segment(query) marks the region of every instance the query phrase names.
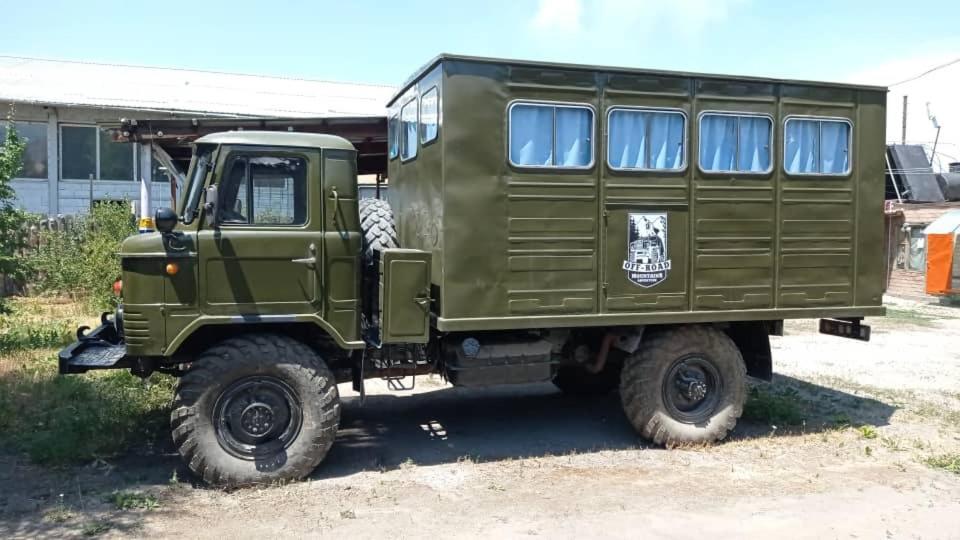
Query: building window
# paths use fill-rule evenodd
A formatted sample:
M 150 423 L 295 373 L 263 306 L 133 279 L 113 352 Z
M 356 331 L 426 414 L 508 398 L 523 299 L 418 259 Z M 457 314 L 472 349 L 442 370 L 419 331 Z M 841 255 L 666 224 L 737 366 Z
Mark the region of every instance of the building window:
M 430 142 L 437 138 L 438 132 L 438 88 L 434 86 L 421 96 L 420 105 L 421 142 L 425 144 Z
M 767 116 L 758 115 L 719 113 L 705 113 L 700 117 L 699 128 L 699 166 L 703 172 L 734 172 L 752 174 L 763 174 L 771 171 L 772 119 Z
M 108 133 L 104 132 L 93 126 L 78 126 L 62 125 L 60 129 L 61 175 L 64 180 L 85 180 L 90 179 L 131 181 L 135 179 L 134 169 L 136 145 L 132 144 L 114 142 Z
M 906 269 L 911 270 L 924 272 L 926 269 L 926 238 L 924 232 L 925 226 L 915 225 L 910 228 L 908 240 L 906 263 Z
M 412 99 L 401 108 L 400 119 L 401 124 L 400 143 L 400 156 L 402 161 L 413 159 L 417 154 L 417 99 Z
M 509 109 L 509 160 L 512 165 L 530 167 L 573 168 L 590 168 L 593 163 L 593 142 L 594 114 L 593 109 L 587 106 L 518 102 L 512 104 Z
M 395 159 L 399 154 L 399 118 L 396 114 L 392 114 L 388 120 L 388 159 Z
M 278 157 L 258 155 L 241 155 L 233 158 L 221 186 L 223 206 L 221 210 L 221 221 L 226 224 L 300 225 L 306 223 L 306 178 L 307 162 L 301 157 Z
M 842 120 L 795 118 L 788 118 L 785 123 L 784 148 L 784 169 L 789 174 L 845 175 L 850 172 L 850 139 L 852 125 L 848 121 Z
M 614 170 L 682 170 L 685 166 L 685 115 L 679 111 L 671 111 L 619 108 L 612 108 L 608 115 L 607 163 Z
M 17 133 L 25 141 L 25 146 L 21 170 L 17 173 L 17 178 L 31 178 L 44 179 L 48 178 L 47 159 L 47 123 L 15 122 L 13 124 Z M 8 123 L 0 123 L 0 145 L 6 140 Z

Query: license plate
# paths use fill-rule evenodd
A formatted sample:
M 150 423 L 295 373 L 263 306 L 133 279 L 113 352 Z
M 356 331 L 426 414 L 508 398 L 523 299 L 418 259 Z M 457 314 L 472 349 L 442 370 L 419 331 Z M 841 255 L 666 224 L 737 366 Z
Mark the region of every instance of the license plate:
M 853 321 L 834 319 L 820 319 L 819 328 L 820 333 L 865 341 L 870 341 L 871 329 L 869 325 L 862 324 L 858 321 Z

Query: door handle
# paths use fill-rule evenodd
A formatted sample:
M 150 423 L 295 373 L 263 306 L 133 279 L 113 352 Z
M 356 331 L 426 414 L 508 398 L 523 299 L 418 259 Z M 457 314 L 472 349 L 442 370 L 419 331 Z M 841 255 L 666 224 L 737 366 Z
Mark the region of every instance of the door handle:
M 418 297 L 414 299 L 415 303 L 422 309 L 427 312 L 430 301 L 430 297 Z
M 312 242 L 308 247 L 308 251 L 310 252 L 310 256 L 305 258 L 300 258 L 292 259 L 291 262 L 299 264 L 311 265 L 315 265 L 317 261 L 316 258 L 316 245 Z

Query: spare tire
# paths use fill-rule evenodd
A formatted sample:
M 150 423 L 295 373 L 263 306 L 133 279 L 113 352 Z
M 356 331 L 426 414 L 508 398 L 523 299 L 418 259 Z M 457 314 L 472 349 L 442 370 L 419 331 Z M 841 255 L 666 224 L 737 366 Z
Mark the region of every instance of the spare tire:
M 373 263 L 376 253 L 386 249 L 399 247 L 397 231 L 392 211 L 388 202 L 384 200 L 372 198 L 364 198 L 359 201 L 359 209 L 361 229 L 363 234 L 363 250 L 362 254 L 364 262 L 368 265 Z

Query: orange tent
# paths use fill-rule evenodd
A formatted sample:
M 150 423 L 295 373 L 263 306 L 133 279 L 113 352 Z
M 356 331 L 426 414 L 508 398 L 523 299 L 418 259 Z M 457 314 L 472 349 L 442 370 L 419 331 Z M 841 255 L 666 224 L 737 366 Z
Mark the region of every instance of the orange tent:
M 926 272 L 926 293 L 933 295 L 939 295 L 960 294 L 960 254 L 958 254 L 958 245 L 957 238 L 960 233 L 960 210 L 954 210 L 944 214 L 924 229 L 926 240 L 927 267 Z

